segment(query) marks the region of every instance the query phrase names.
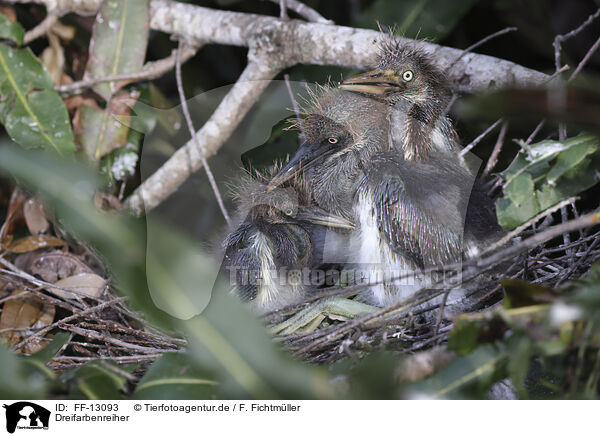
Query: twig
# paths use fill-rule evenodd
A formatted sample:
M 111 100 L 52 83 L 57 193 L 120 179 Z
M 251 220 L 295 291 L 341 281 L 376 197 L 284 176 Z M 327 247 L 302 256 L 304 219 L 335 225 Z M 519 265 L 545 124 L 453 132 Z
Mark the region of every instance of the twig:
M 51 27 L 55 24 L 58 19 L 58 15 L 51 11 L 49 11 L 45 18 L 36 26 L 25 34 L 23 40 L 23 44 L 28 44 L 34 40 L 42 36 L 48 32 Z
M 112 305 L 121 300 L 126 299 L 123 297 L 118 297 L 111 300 L 85 310 L 77 312 L 70 316 L 64 318 L 60 320 L 45 327 L 24 339 L 19 343 L 12 348 L 16 350 L 22 347 L 34 339 L 43 335 L 53 329 L 59 327 L 63 324 L 97 311 L 103 310 L 104 308 Z
M 529 136 L 525 142 L 525 145 L 529 145 L 537 135 L 545 123 L 545 119 L 541 120 Z
M 511 239 L 520 234 L 529 227 L 543 218 L 550 215 L 559 210 L 568 204 L 572 203 L 577 198 L 573 197 L 563 201 L 547 210 L 537 215 L 507 234 L 497 242 L 493 244 L 482 252 L 482 254 L 488 253 L 493 251 L 501 247 L 511 240 Z
M 286 0 L 279 0 L 280 14 L 280 19 L 285 20 L 289 19 L 287 12 Z
M 570 77 L 567 82 L 571 82 L 580 72 L 585 65 L 589 60 L 593 54 L 597 51 L 600 46 L 600 36 L 588 51 L 582 60 L 578 65 L 573 73 Z
M 497 37 L 505 34 L 511 32 L 519 30 L 515 27 L 508 27 L 503 29 L 485 37 L 479 41 L 473 44 L 467 48 L 452 62 L 448 68 L 448 70 L 452 69 L 453 67 L 462 57 L 476 48 Z
M 326 24 L 333 24 L 333 21 L 327 19 L 322 16 L 315 10 L 309 7 L 297 0 L 270 0 L 280 5 L 280 18 L 287 18 L 287 13 L 282 12 L 287 8 L 291 10 L 307 20 L 311 22 L 316 22 Z
M 466 154 L 472 149 L 489 133 L 498 125 L 504 120 L 500 119 L 499 119 L 495 122 L 469 144 L 462 149 L 459 154 L 462 157 Z
M 504 122 L 499 133 L 497 140 L 491 155 L 485 168 L 483 172 L 484 177 L 488 175 L 493 169 L 496 164 L 501 150 L 503 146 L 505 137 L 508 128 L 509 122 Z
M 54 90 L 60 93 L 70 94 L 78 92 L 86 88 L 89 88 L 99 83 L 114 81 L 122 81 L 135 82 L 145 80 L 149 80 L 157 78 L 169 71 L 175 66 L 176 61 L 177 51 L 174 49 L 170 56 L 157 61 L 147 62 L 143 67 L 141 71 L 133 73 L 118 74 L 100 77 L 92 78 L 62 85 L 55 86 Z M 199 50 L 200 46 L 191 47 L 186 45 L 182 50 L 181 57 L 181 62 L 183 63 L 190 59 Z
M 564 35 L 557 35 L 554 40 L 553 44 L 555 51 L 555 68 L 557 71 L 560 70 L 560 58 L 561 46 L 562 42 L 566 41 L 571 38 L 578 34 L 593 22 L 597 18 L 600 16 L 600 7 L 596 12 L 588 17 L 580 26 Z
M 190 133 L 192 142 L 199 148 L 201 147 L 196 138 L 196 132 L 194 128 L 185 96 L 181 75 L 181 53 L 183 45 L 180 40 L 176 55 L 176 81 L 178 92 L 187 126 Z M 220 209 L 229 227 L 231 224 L 231 219 L 225 207 L 213 174 L 207 162 L 200 151 L 201 158 L 200 159 L 203 166 L 216 199 Z M 193 172 L 191 162 L 190 150 L 186 148 L 188 152 L 189 173 Z

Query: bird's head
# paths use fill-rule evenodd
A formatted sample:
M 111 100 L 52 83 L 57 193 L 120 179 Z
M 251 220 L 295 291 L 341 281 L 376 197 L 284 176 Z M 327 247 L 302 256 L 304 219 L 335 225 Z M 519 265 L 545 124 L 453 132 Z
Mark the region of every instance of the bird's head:
M 302 142 L 296 153 L 270 181 L 268 189 L 272 190 L 283 184 L 289 180 L 299 176 L 300 174 L 317 166 L 333 155 L 355 144 L 355 138 L 349 129 L 341 124 L 319 114 L 313 114 L 306 117 L 298 123 L 302 133 L 301 134 Z
M 413 104 L 424 106 L 434 103 L 439 105 L 448 98 L 447 86 L 445 76 L 440 70 L 436 68 L 429 57 L 420 49 L 410 44 L 402 44 L 392 39 L 386 39 L 380 44 L 379 63 L 375 69 L 344 80 L 338 87 L 343 90 L 365 94 L 382 100 L 392 105 L 403 100 Z

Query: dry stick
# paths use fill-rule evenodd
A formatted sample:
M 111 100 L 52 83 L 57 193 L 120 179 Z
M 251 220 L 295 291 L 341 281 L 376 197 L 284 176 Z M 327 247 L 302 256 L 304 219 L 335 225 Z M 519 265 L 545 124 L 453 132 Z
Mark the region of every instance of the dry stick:
M 55 23 L 58 19 L 58 15 L 51 11 L 49 11 L 45 18 L 35 27 L 27 32 L 24 36 L 23 40 L 23 44 L 28 44 L 34 40 L 46 34 Z
M 596 211 L 574 220 L 559 224 L 520 242 L 476 262 L 476 265 L 466 270 L 462 277 L 463 280 L 469 280 L 490 269 L 507 259 L 515 256 L 528 249 L 530 249 L 561 235 L 565 232 L 569 232 L 583 228 L 593 226 L 600 223 L 600 211 Z M 406 305 L 408 301 L 414 300 L 414 295 L 404 300 L 352 321 L 348 322 L 332 331 L 332 332 L 297 351 L 298 354 L 303 354 L 326 341 L 332 340 L 361 325 L 373 319 L 388 316 Z M 422 289 L 416 292 L 419 294 L 426 289 Z M 458 282 L 454 287 L 461 285 Z
M 493 244 L 482 252 L 482 254 L 488 253 L 495 250 L 499 248 L 511 240 L 511 239 L 520 234 L 529 227 L 538 221 L 545 217 L 550 215 L 569 204 L 576 200 L 576 196 L 571 198 L 567 199 L 537 215 L 507 234 L 498 241 Z
M 45 327 L 26 338 L 12 348 L 16 350 L 20 348 L 30 342 L 37 337 L 43 335 L 53 329 L 59 327 L 63 324 L 97 311 L 101 310 L 108 306 L 110 306 L 119 301 L 126 299 L 123 297 L 118 297 L 111 300 L 90 308 L 74 314 Z
M 589 60 L 594 53 L 600 46 L 600 36 L 588 51 L 582 60 L 578 65 L 573 73 L 567 82 L 571 82 L 580 72 L 585 65 Z
M 499 155 L 504 143 L 505 138 L 509 123 L 508 122 L 504 122 L 499 133 L 498 138 L 495 145 L 491 155 L 485 168 L 483 172 L 484 177 L 488 175 L 493 169 L 497 162 Z
M 155 353 L 159 350 L 157 348 L 140 346 L 123 341 L 97 332 L 92 330 L 89 330 L 70 325 L 66 325 L 62 328 L 69 331 L 74 333 L 88 338 L 102 341 L 107 342 L 119 347 L 127 349 L 135 350 L 142 353 Z M 173 349 L 172 352 L 179 352 L 179 350 Z
M 126 356 L 98 356 L 90 357 L 70 356 L 66 356 L 54 357 L 52 360 L 57 362 L 66 361 L 84 362 L 98 360 L 112 360 L 119 363 L 129 363 L 133 361 L 135 362 L 151 360 L 155 360 L 163 355 L 163 353 L 157 353 L 153 354 L 136 355 Z
M 588 17 L 580 26 L 564 35 L 557 35 L 554 40 L 553 44 L 555 51 L 555 67 L 557 71 L 560 70 L 560 61 L 561 43 L 577 35 L 578 34 L 593 22 L 596 18 L 600 17 L 600 7 L 596 12 Z
M 289 17 L 287 13 L 286 0 L 279 0 L 280 14 L 280 19 L 285 20 L 289 19 Z
M 459 154 L 460 157 L 462 157 L 466 154 L 472 149 L 488 134 L 498 125 L 503 121 L 502 118 L 500 118 L 490 126 L 481 134 L 476 138 L 469 144 L 462 149 Z
M 189 130 L 192 140 L 198 148 L 201 148 L 196 139 L 196 134 L 190 114 L 183 88 L 181 73 L 181 58 L 182 44 L 180 40 L 176 55 L 176 81 L 178 92 L 187 126 Z M 222 213 L 229 227 L 231 224 L 231 219 L 225 207 L 213 174 L 205 157 L 201 156 L 201 161 L 202 165 L 205 169 L 208 179 Z M 188 169 L 189 173 L 193 172 L 191 160 L 191 154 L 189 149 L 188 152 Z
M 503 29 L 488 36 L 473 44 L 464 50 L 462 54 L 453 61 L 448 68 L 448 70 L 452 68 L 463 56 L 492 39 L 510 32 L 516 31 L 519 29 L 516 27 L 508 27 Z
M 144 65 L 141 71 L 133 73 L 125 73 L 87 79 L 67 84 L 55 86 L 54 90 L 60 93 L 70 94 L 78 92 L 86 88 L 89 88 L 99 83 L 114 81 L 128 81 L 135 82 L 145 80 L 149 80 L 157 78 L 169 71 L 175 66 L 177 53 L 174 49 L 170 56 L 156 61 L 148 62 Z M 185 46 L 181 55 L 181 62 L 183 63 L 193 57 L 200 47 L 199 45 L 193 47 Z
M 286 8 L 293 11 L 307 20 L 313 22 L 317 22 L 325 24 L 333 24 L 333 21 L 325 18 L 321 15 L 315 10 L 296 0 L 270 0 L 280 5 L 281 18 L 283 18 L 283 14 L 281 11 Z M 285 16 L 287 19 L 287 12 Z

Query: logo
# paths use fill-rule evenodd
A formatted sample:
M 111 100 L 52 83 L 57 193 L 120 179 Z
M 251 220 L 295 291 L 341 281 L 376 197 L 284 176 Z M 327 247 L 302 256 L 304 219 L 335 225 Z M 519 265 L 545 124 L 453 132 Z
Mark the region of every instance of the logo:
M 21 401 L 23 402 L 17 402 L 10 405 L 4 405 L 6 417 L 6 428 L 9 433 L 14 433 L 16 429 L 48 429 L 49 421 L 51 412 L 43 407 L 31 402 Z

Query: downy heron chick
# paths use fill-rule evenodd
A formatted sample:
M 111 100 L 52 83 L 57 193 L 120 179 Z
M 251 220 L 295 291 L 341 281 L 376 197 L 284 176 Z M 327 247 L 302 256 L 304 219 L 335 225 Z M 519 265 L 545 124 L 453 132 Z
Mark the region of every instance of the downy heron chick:
M 321 234 L 327 227 L 343 229 L 353 229 L 352 223 L 345 219 L 331 214 L 311 203 L 310 194 L 302 177 L 295 177 L 282 186 L 274 190 L 267 190 L 268 177 L 257 174 L 253 177 L 249 175 L 242 177 L 234 188 L 238 206 L 239 226 L 229 234 L 224 243 L 225 247 L 224 267 L 229 270 L 233 287 L 240 298 L 248 303 L 255 310 L 260 313 L 278 309 L 284 306 L 298 302 L 305 297 L 308 288 L 305 278 L 301 276 L 320 256 Z

